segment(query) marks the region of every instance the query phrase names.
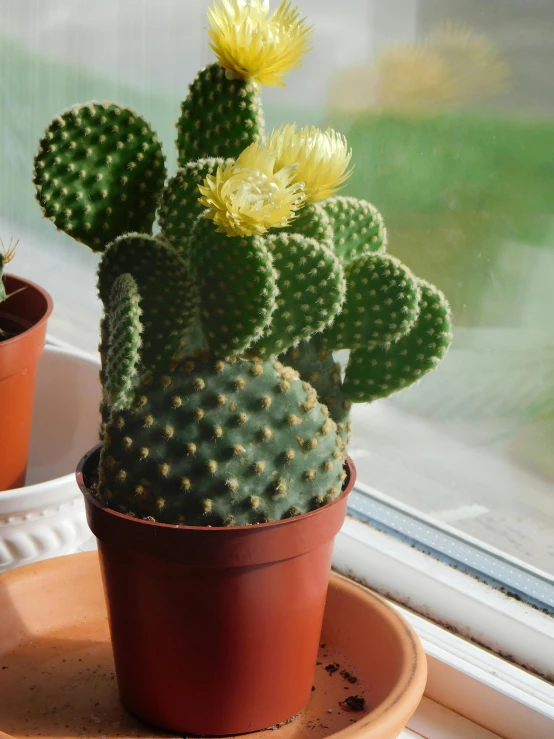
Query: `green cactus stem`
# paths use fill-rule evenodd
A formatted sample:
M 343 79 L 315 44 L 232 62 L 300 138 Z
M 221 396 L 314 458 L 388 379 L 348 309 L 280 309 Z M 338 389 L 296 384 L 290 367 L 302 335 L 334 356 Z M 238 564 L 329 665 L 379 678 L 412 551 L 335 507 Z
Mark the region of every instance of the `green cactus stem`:
M 387 243 L 387 234 L 383 219 L 378 210 L 369 202 L 352 197 L 336 196 L 324 201 L 322 205 L 329 217 L 334 234 L 334 243 L 336 252 L 346 264 L 350 262 L 357 257 L 372 252 L 385 251 Z
M 337 434 L 347 446 L 351 429 L 350 412 L 353 402 L 344 394 L 342 386 L 341 365 L 334 358 L 332 352 L 323 348 L 320 337 L 316 334 L 308 341 L 303 341 L 282 355 L 281 360 L 297 370 L 303 380 L 309 382 L 317 392 L 318 400 L 328 408 L 331 417 L 337 425 Z
M 284 233 L 293 232 L 301 235 L 332 246 L 334 234 L 331 220 L 326 211 L 320 203 L 309 203 L 301 209 L 290 227 L 284 229 Z
M 417 318 L 419 307 L 420 290 L 418 281 L 408 268 L 397 259 L 385 253 L 378 252 L 362 255 L 351 261 L 346 267 L 347 293 L 345 305 L 333 324 L 324 331 L 322 338 L 325 348 L 334 350 L 348 348 L 364 347 L 370 344 L 394 341 L 409 331 Z
M 143 367 L 150 369 L 167 366 L 184 354 L 186 333 L 195 318 L 197 307 L 197 293 L 186 264 L 179 254 L 171 245 L 160 238 L 141 234 L 124 234 L 107 247 L 98 270 L 99 295 L 109 313 L 112 289 L 118 277 L 125 273 L 130 274 L 136 282 L 141 299 L 143 331 L 142 336 L 141 361 Z M 110 345 L 114 343 L 110 334 Z
M 253 352 L 265 357 L 279 354 L 291 346 L 321 330 L 331 322 L 340 310 L 346 294 L 346 284 L 342 267 L 338 259 L 330 248 L 312 239 L 295 234 L 285 232 L 264 237 L 264 242 L 273 259 L 273 264 L 278 274 L 277 287 L 279 291 L 276 309 L 271 318 L 271 323 L 264 334 L 252 348 Z
M 261 237 L 229 237 L 216 232 L 213 222 L 201 215 L 197 220 L 191 235 L 190 244 L 191 269 L 197 278 L 201 303 L 201 317 L 209 347 L 216 354 L 226 357 L 242 353 L 258 340 L 269 326 L 276 305 L 278 276 L 273 265 L 273 259 Z
M 179 166 L 184 167 L 189 161 L 214 157 L 236 158 L 248 145 L 258 140 L 263 132 L 263 120 L 258 92 L 252 84 L 240 79 L 228 79 L 224 69 L 216 62 L 202 69 L 189 87 L 189 93 L 181 107 L 181 114 L 177 126 L 177 144 Z
M 388 396 L 418 381 L 427 373 L 434 369 L 446 353 L 451 342 L 452 334 L 450 310 L 444 295 L 435 287 L 420 279 L 420 284 L 422 296 L 419 317 L 409 333 L 394 343 L 359 348 L 351 352 L 344 382 L 344 391 L 353 402 L 368 402 Z
M 141 336 L 142 332 L 140 298 L 136 282 L 130 274 L 125 273 L 116 278 L 111 291 L 108 317 L 110 338 L 105 356 L 104 378 L 104 401 L 110 408 L 119 410 L 130 406 L 134 392 L 134 384 L 140 359 Z
M 47 129 L 35 159 L 34 180 L 37 199 L 44 213 L 57 227 L 95 251 L 102 251 L 108 243 L 125 232 L 151 233 L 158 201 L 166 175 L 165 163 L 160 145 L 149 124 L 132 110 L 112 104 L 91 102 L 83 105 L 77 105 L 55 118 Z
M 340 493 L 343 480 L 344 446 L 327 411 L 317 400 L 314 388 L 299 379 L 297 372 L 274 361 L 237 359 L 233 361 L 190 359 L 173 372 L 145 377 L 136 392 L 134 405 L 131 409 L 113 413 L 105 431 L 100 471 L 99 497 L 106 505 L 125 513 L 162 522 L 206 526 L 224 526 L 263 523 L 305 513 L 335 499 Z
M 303 514 L 336 499 L 342 489 L 352 403 L 381 398 L 418 380 L 444 357 L 451 335 L 449 308 L 442 294 L 386 252 L 387 235 L 381 214 L 367 201 L 335 195 L 351 172 L 351 152 L 342 134 L 289 124 L 264 139 L 259 84 L 280 85 L 285 72 L 296 67 L 309 47 L 310 29 L 296 8 L 284 1 L 270 17 L 266 3 L 226 2 L 209 12 L 211 46 L 219 60 L 200 71 L 190 86 L 177 123 L 178 172 L 164 188 L 166 169 L 161 147 L 150 125 L 134 111 L 108 102 L 77 105 L 53 119 L 41 141 L 33 172 L 37 198 L 45 216 L 70 236 L 101 253 L 97 287 L 105 309 L 101 330 L 102 448 L 97 495 L 102 503 L 126 515 L 175 525 L 226 526 L 257 524 Z M 332 352 L 351 350 L 345 374 Z
M 159 212 L 159 221 L 160 227 L 166 238 L 188 258 L 188 242 L 192 228 L 196 219 L 202 213 L 203 208 L 199 202 L 200 193 L 197 186 L 203 183 L 207 175 L 214 175 L 220 165 L 226 165 L 233 160 L 218 158 L 209 158 L 189 162 L 182 167 L 174 177 L 170 179 L 162 194 Z

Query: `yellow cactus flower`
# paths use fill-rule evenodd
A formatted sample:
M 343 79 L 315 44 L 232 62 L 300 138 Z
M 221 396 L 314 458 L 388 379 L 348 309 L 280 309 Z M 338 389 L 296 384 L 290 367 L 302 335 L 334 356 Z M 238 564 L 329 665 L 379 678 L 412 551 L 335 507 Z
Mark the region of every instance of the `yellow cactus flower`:
M 507 91 L 511 69 L 501 53 L 487 37 L 462 24 L 448 22 L 437 26 L 418 43 L 403 44 L 385 48 L 371 64 L 347 68 L 339 71 L 331 83 L 330 108 L 355 114 L 374 109 L 401 114 L 430 113 L 473 105 Z
M 210 46 L 216 54 L 219 64 L 226 69 L 228 78 L 239 78 L 271 87 L 284 86 L 282 78 L 285 73 L 300 66 L 302 56 L 312 48 L 308 43 L 314 28 L 306 25 L 306 18 L 300 18 L 298 9 L 291 6 L 290 0 L 284 0 L 270 17 L 268 0 L 221 0 L 221 5 L 215 0 L 213 7 L 208 10 L 208 18 L 212 27 L 208 32 L 212 40 Z
M 423 111 L 443 108 L 454 103 L 459 97 L 459 84 L 448 65 L 436 50 L 415 44 L 389 48 L 382 52 L 375 64 L 376 78 L 376 95 L 378 107 L 394 112 Z
M 476 31 L 469 26 L 453 22 L 447 22 L 434 27 L 426 38 L 425 43 L 439 53 L 455 78 L 459 88 L 459 102 L 466 104 L 489 98 L 507 90 L 510 73 L 509 63 L 502 57 L 500 50 L 483 34 Z
M 220 166 L 215 175 L 208 175 L 199 189 L 202 196 L 198 200 L 207 210 L 205 215 L 215 223 L 218 231 L 230 236 L 241 236 L 262 235 L 271 227 L 286 227 L 295 216 L 296 210 L 304 204 L 305 199 L 302 183 L 295 182 L 296 165 L 276 168 L 276 157 L 257 143 L 253 143 L 240 154 L 236 162 Z
M 330 128 L 324 131 L 312 126 L 306 126 L 297 131 L 295 124 L 287 124 L 272 132 L 267 139 L 265 146 L 276 155 L 276 165 L 278 169 L 298 163 L 293 182 L 304 182 L 307 203 L 328 198 L 340 189 L 351 174 L 353 168 L 348 169 L 352 154 L 345 137 Z

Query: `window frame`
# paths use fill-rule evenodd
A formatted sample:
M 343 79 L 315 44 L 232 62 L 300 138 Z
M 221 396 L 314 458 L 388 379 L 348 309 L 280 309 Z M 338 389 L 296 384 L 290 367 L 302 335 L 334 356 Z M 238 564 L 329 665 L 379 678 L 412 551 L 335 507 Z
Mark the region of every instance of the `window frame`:
M 554 659 L 548 655 L 554 655 L 554 620 L 552 616 L 458 568 L 450 561 L 442 561 L 428 552 L 422 551 L 410 540 L 397 533 L 382 531 L 353 517 L 361 514 L 349 507 L 350 514 L 338 538 L 335 552 L 340 570 L 346 562 L 354 562 L 353 575 L 364 580 L 374 589 L 461 636 L 506 658 L 543 678 L 554 681 Z M 386 501 L 387 505 L 416 520 L 428 519 L 387 496 L 356 483 L 353 494 L 361 492 L 367 500 Z M 449 534 L 448 527 L 438 524 L 445 535 Z M 456 539 L 466 539 L 465 535 L 456 532 Z M 488 548 L 492 555 L 497 555 L 492 548 Z M 486 545 L 479 543 L 481 549 L 487 549 Z M 364 546 L 370 549 L 364 553 Z

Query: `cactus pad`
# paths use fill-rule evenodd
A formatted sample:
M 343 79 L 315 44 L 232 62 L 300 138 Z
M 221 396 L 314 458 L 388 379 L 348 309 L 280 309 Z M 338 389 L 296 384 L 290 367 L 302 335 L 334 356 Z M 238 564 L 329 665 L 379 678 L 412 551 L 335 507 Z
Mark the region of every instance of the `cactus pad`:
M 141 334 L 142 332 L 140 300 L 136 282 L 130 274 L 123 273 L 114 281 L 110 296 L 110 303 L 108 316 L 110 337 L 109 346 L 103 362 L 104 388 L 104 402 L 113 409 L 121 409 L 130 406 L 134 393 L 134 383 L 137 373 L 137 367 L 140 361 Z
M 96 251 L 102 251 L 108 243 L 123 233 L 133 231 L 150 234 L 166 172 L 161 146 L 147 122 L 133 111 L 112 104 L 91 102 L 84 105 L 75 106 L 54 119 L 46 131 L 35 160 L 34 180 L 37 199 L 46 217 L 53 221 L 56 227 Z
M 111 293 L 117 277 L 123 273 L 130 273 L 136 282 L 141 299 L 143 329 L 142 340 L 142 365 L 150 369 L 166 365 L 183 354 L 186 332 L 192 323 L 197 309 L 197 294 L 184 261 L 172 246 L 159 238 L 138 234 L 125 234 L 110 244 L 104 254 L 98 270 L 99 294 L 106 308 L 110 310 Z
M 419 307 L 420 290 L 417 278 L 397 259 L 385 253 L 370 253 L 356 258 L 348 264 L 345 271 L 347 282 L 347 295 L 345 305 L 334 323 L 323 332 L 324 346 L 328 349 L 338 349 L 363 347 L 369 344 L 394 341 L 409 330 L 417 318 Z
M 272 361 L 238 359 L 232 362 L 191 359 L 175 371 L 149 377 L 136 389 L 135 404 L 131 409 L 113 413 L 106 428 L 101 461 L 99 495 L 106 504 L 119 511 L 168 523 L 205 526 L 255 524 L 301 514 L 332 500 L 340 494 L 343 477 L 344 450 L 328 412 L 317 402 L 314 388 L 300 380 L 294 370 Z
M 368 253 L 385 250 L 387 241 L 387 235 L 382 216 L 374 206 L 366 201 L 344 196 L 336 196 L 327 200 L 322 204 L 330 219 L 334 234 L 335 251 L 346 264 L 358 256 Z
M 162 194 L 159 216 L 160 227 L 166 238 L 184 254 L 188 254 L 186 246 L 195 220 L 202 213 L 203 208 L 199 202 L 200 193 L 197 186 L 203 183 L 207 175 L 214 175 L 219 165 L 226 164 L 233 160 L 218 158 L 210 158 L 188 162 L 168 183 Z
M 281 359 L 284 363 L 293 367 L 299 372 L 302 379 L 310 383 L 317 392 L 318 400 L 328 408 L 331 417 L 337 425 L 338 434 L 345 444 L 348 444 L 351 428 L 350 413 L 352 402 L 343 392 L 342 388 L 341 367 L 340 363 L 335 361 L 332 353 L 322 348 L 320 338 L 316 335 L 309 341 L 302 341 L 299 345 L 288 350 Z
M 420 280 L 421 296 L 419 317 L 410 332 L 395 343 L 357 349 L 351 353 L 345 376 L 344 391 L 353 402 L 369 402 L 392 394 L 420 380 L 423 375 L 434 369 L 446 353 L 451 341 L 451 322 L 449 306 L 442 293 L 429 283 Z
M 177 126 L 177 143 L 179 166 L 183 167 L 192 160 L 214 157 L 225 157 L 236 158 L 250 144 L 257 140 L 262 133 L 263 121 L 258 93 L 253 85 L 240 79 L 228 79 L 224 69 L 216 62 L 201 70 L 190 86 L 188 96 L 182 104 L 180 117 Z
M 251 348 L 259 356 L 269 356 L 279 354 L 291 346 L 321 330 L 332 321 L 340 309 L 345 298 L 346 284 L 341 264 L 330 248 L 312 239 L 295 234 L 279 233 L 265 237 L 264 241 L 273 259 L 273 264 L 279 276 L 277 282 L 279 292 L 276 309 L 272 316 L 271 324 L 261 339 Z
M 328 242 L 332 246 L 333 234 L 331 220 L 322 205 L 318 203 L 310 203 L 301 208 L 297 216 L 290 227 L 284 230 L 284 233 L 291 232 L 297 233 L 309 238 L 312 238 L 319 242 Z
M 229 356 L 242 353 L 260 337 L 269 324 L 276 306 L 277 292 L 277 274 L 273 266 L 273 260 L 261 237 L 228 237 L 216 231 L 213 222 L 200 215 L 191 234 L 190 247 L 191 269 L 197 278 L 201 302 L 201 316 L 207 340 L 211 350 L 218 355 Z

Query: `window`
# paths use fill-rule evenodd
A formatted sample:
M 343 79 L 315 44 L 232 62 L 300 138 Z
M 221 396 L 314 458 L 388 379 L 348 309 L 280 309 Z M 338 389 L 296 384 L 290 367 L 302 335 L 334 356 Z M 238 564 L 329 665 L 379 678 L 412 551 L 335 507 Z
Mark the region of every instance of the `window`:
M 421 635 L 431 628 L 428 652 L 436 663 L 431 691 L 411 730 L 425 736 L 469 736 L 464 719 L 504 736 L 540 738 L 552 735 L 554 694 L 544 680 L 554 674 L 554 466 L 551 452 L 554 441 L 554 290 L 554 55 L 550 31 L 554 23 L 554 5 L 546 0 L 344 0 L 298 0 L 316 30 L 313 49 L 302 68 L 289 75 L 287 90 L 263 91 L 267 127 L 290 121 L 334 126 L 347 135 L 357 166 L 345 193 L 368 199 L 382 212 L 389 231 L 389 251 L 444 291 L 453 305 L 456 335 L 449 356 L 434 374 L 398 396 L 355 408 L 351 451 L 360 480 L 350 504 L 351 516 L 338 540 L 335 563 L 414 611 Z M 0 0 L 1 34 L 0 234 L 22 241 L 12 270 L 42 283 L 52 294 L 57 308 L 49 325 L 52 338 L 95 353 L 101 309 L 95 286 L 96 256 L 52 228 L 34 202 L 30 171 L 39 136 L 50 118 L 76 101 L 113 98 L 140 111 L 160 134 L 172 175 L 174 123 L 189 80 L 211 57 L 203 31 L 208 0 L 48 0 Z M 519 718 L 496 724 L 487 711 L 446 701 L 440 682 L 455 673 L 488 689 L 497 717 L 518 703 Z M 424 728 L 442 722 L 441 705 L 467 716 L 453 722 L 450 734 Z M 440 635 L 421 615 L 460 634 L 441 646 Z M 482 651 L 481 644 L 529 670 L 523 679 L 518 668 Z M 452 655 L 459 646 L 462 663 L 474 665 L 464 672 Z M 463 651 L 460 636 L 474 641 Z

